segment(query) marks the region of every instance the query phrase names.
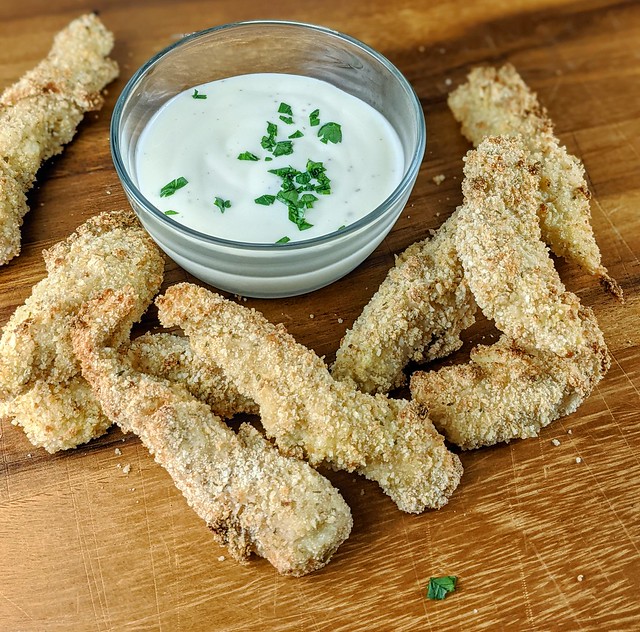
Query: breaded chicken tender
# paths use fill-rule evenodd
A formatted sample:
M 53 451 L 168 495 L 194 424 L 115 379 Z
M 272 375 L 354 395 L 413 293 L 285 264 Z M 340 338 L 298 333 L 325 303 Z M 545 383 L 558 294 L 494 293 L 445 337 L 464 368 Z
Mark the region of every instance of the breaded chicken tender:
M 542 428 L 559 418 L 575 411 L 606 373 L 610 364 L 610 357 L 602 334 L 590 309 L 582 307 L 580 313 L 586 339 L 571 356 L 561 357 L 552 353 L 533 350 L 527 352 L 521 349 L 514 340 L 505 335 L 493 346 L 479 346 L 472 350 L 470 363 L 446 367 L 437 371 L 413 373 L 411 380 L 411 390 L 413 398 L 428 407 L 430 416 L 437 428 L 451 442 L 466 450 L 521 438 L 536 437 Z
M 559 417 L 575 411 L 609 369 L 610 359 L 604 339 L 591 310 L 580 305 L 576 296 L 565 291 L 540 236 L 534 195 L 536 171 L 526 160 L 527 155 L 519 137 L 489 137 L 468 155 L 465 163 L 464 202 L 460 212 L 455 240 L 469 285 L 485 315 L 495 319 L 497 327 L 506 332 L 494 346 L 477 346 L 466 365 L 446 367 L 435 372 L 415 372 L 410 381 L 413 400 L 427 406 L 435 425 L 452 442 L 466 449 L 537 435 L 540 429 Z
M 146 333 L 132 341 L 128 350 L 128 360 L 135 371 L 183 384 L 192 395 L 209 405 L 214 414 L 222 418 L 230 418 L 239 413 L 257 414 L 259 409 L 253 401 L 241 395 L 219 368 L 204 361 L 199 357 L 193 354 L 187 338 L 167 333 Z
M 259 404 L 262 423 L 268 436 L 273 437 L 283 452 L 308 459 L 312 465 L 326 462 L 335 468 L 358 472 L 377 482 L 403 511 L 418 513 L 428 508 L 443 507 L 459 482 L 463 470 L 458 457 L 448 451 L 441 436 L 436 432 L 423 407 L 401 400 L 392 400 L 382 395 L 374 396 L 358 392 L 352 384 L 333 380 L 322 360 L 314 353 L 296 342 L 282 326 L 269 323 L 264 316 L 195 285 L 181 284 L 170 287 L 157 301 L 161 323 L 166 327 L 180 326 L 189 338 L 194 353 L 220 367 L 241 393 Z
M 475 322 L 476 304 L 465 280 L 453 238 L 456 228 L 457 210 L 440 228 L 433 237 L 413 244 L 397 257 L 396 263 L 351 328 L 343 337 L 331 370 L 333 377 L 341 381 L 351 380 L 364 393 L 386 393 L 405 382 L 404 368 L 409 361 L 424 362 L 444 357 L 462 346 L 460 333 Z
M 601 256 L 593 233 L 589 203 L 590 195 L 582 163 L 562 146 L 554 133 L 553 125 L 545 108 L 540 105 L 536 95 L 528 87 L 510 63 L 498 69 L 487 67 L 476 68 L 470 72 L 467 83 L 460 86 L 449 95 L 448 104 L 454 116 L 462 125 L 462 133 L 477 147 L 486 136 L 511 135 L 521 134 L 533 161 L 540 163 L 540 179 L 537 194 L 537 212 L 544 240 L 556 254 L 576 263 L 600 280 L 608 291 L 622 300 L 622 290 L 601 263 Z
M 108 290 L 83 307 L 76 322 L 73 345 L 82 366 L 82 373 L 91 385 L 106 414 L 125 431 L 135 432 L 160 464 L 167 470 L 193 510 L 199 515 L 236 560 L 243 562 L 254 552 L 270 561 L 281 574 L 300 576 L 323 567 L 349 534 L 352 526 L 351 512 L 343 499 L 330 482 L 303 461 L 282 455 L 251 426 L 243 424 L 237 435 L 210 411 L 207 405 L 193 397 L 183 385 L 135 371 L 126 353 L 119 353 L 112 345 L 111 337 L 136 311 L 136 297 L 128 293 Z
M 0 265 L 5 264 L 20 252 L 20 228 L 24 215 L 28 210 L 25 194 L 32 186 L 42 163 L 62 151 L 64 145 L 72 140 L 78 125 L 87 111 L 99 110 L 104 102 L 100 91 L 118 75 L 118 66 L 108 56 L 113 46 L 113 36 L 94 13 L 77 18 L 56 36 L 48 56 L 0 95 Z
M 88 389 L 74 379 L 80 379 L 79 366 L 71 345 L 71 323 L 81 305 L 107 288 L 133 287 L 136 294 L 136 307 L 122 323 L 115 335 L 118 345 L 128 341 L 131 327 L 141 316 L 158 290 L 163 278 L 164 258 L 131 211 L 104 212 L 88 220 L 69 237 L 43 253 L 48 275 L 33 287 L 31 295 L 14 313 L 4 328 L 0 340 L 0 415 L 11 417 L 22 426 L 31 442 L 51 452 L 72 447 L 102 433 L 109 424 L 92 403 L 80 408 L 78 400 Z
M 537 166 L 526 162 L 529 156 L 520 137 L 487 137 L 476 150 L 468 152 L 465 159 L 463 189 L 464 199 L 454 239 L 465 277 L 478 304 L 487 318 L 494 319 L 498 329 L 517 341 L 521 348 L 552 352 L 562 356 L 571 355 L 584 341 L 583 325 L 579 315 L 579 299 L 573 294 L 566 291 L 548 254 L 548 249 L 540 239 L 540 228 L 535 215 L 538 181 Z

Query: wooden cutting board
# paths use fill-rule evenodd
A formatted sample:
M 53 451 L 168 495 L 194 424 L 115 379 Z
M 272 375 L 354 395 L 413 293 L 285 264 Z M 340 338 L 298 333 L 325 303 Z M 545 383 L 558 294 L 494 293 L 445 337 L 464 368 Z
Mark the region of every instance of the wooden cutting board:
M 124 436 L 116 429 L 77 450 L 52 456 L 30 445 L 20 429 L 3 420 L 0 426 L 0 630 L 330 631 L 379 630 L 640 630 L 640 351 L 638 289 L 640 285 L 640 5 L 636 2 L 491 1 L 327 0 L 320 2 L 235 0 L 133 3 L 120 0 L 25 0 L 0 4 L 0 86 L 9 85 L 47 53 L 54 33 L 80 13 L 96 8 L 117 39 L 114 56 L 121 65 L 121 77 L 110 86 L 104 110 L 89 116 L 64 154 L 43 167 L 24 226 L 22 255 L 0 270 L 0 325 L 4 323 L 45 273 L 40 251 L 63 238 L 91 215 L 127 204 L 110 159 L 108 129 L 113 106 L 126 81 L 141 63 L 184 33 L 231 21 L 261 18 L 290 19 L 324 24 L 363 40 L 388 56 L 412 82 L 424 106 L 428 128 L 428 150 L 409 205 L 389 237 L 363 265 L 333 286 L 293 300 L 246 300 L 330 362 L 341 338 L 385 276 L 395 254 L 440 225 L 461 200 L 462 157 L 469 148 L 446 106 L 446 96 L 475 64 L 513 63 L 550 111 L 561 139 L 585 163 L 593 196 L 593 224 L 606 266 L 622 285 L 628 302 L 621 306 L 571 264 L 556 262 L 564 283 L 595 311 L 614 357 L 610 373 L 578 411 L 543 430 L 539 438 L 461 454 L 466 474 L 447 507 L 418 516 L 401 514 L 375 484 L 345 473 L 329 474 L 352 508 L 355 523 L 352 535 L 325 569 L 302 579 L 281 578 L 264 559 L 241 568 L 229 558 L 134 436 Z M 458 575 L 458 590 L 439 603 L 424 598 L 429 576 Z M 496 331 L 483 320 L 466 333 L 466 343 L 456 359 L 464 359 L 473 343 L 493 341 Z M 191 278 L 173 263 L 167 262 L 165 286 Z M 157 327 L 153 313 L 144 319 L 142 330 Z M 441 174 L 447 177 L 439 186 L 432 179 Z

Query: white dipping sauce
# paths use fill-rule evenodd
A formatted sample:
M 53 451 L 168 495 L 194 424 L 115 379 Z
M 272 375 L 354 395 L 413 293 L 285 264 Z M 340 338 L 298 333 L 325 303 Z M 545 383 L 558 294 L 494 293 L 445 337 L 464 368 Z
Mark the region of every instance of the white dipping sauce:
M 238 76 L 196 86 L 172 98 L 157 112 L 144 129 L 137 145 L 136 168 L 139 189 L 156 207 L 184 225 L 203 233 L 230 240 L 257 243 L 274 243 L 280 240 L 301 241 L 336 231 L 366 215 L 386 199 L 400 182 L 404 169 L 404 156 L 400 140 L 390 123 L 371 106 L 324 81 L 297 75 L 262 73 Z M 308 160 L 323 163 L 331 194 L 305 191 L 317 197 L 310 208 L 302 209 L 304 221 L 290 221 L 288 205 L 277 199 L 268 206 L 254 202 L 263 195 L 275 196 L 282 190 L 283 178 L 268 172 L 272 169 L 290 167 L 306 173 Z M 291 141 L 292 154 L 275 156 L 272 149 L 262 147 L 261 140 L 267 135 L 267 122 L 277 125 L 277 134 L 270 134 L 274 142 Z M 322 142 L 317 133 L 327 122 L 340 125 L 342 138 L 340 142 Z M 188 182 L 169 196 L 160 197 L 164 186 L 181 177 Z M 278 111 L 282 103 L 291 107 L 293 123 L 284 122 L 290 115 Z M 239 160 L 238 155 L 252 153 L 258 160 Z M 317 109 L 319 123 L 311 125 L 310 116 Z M 298 131 L 304 135 L 290 139 Z M 207 96 L 194 99 L 194 94 Z M 215 204 L 216 197 L 223 209 Z M 299 230 L 309 223 L 312 227 Z

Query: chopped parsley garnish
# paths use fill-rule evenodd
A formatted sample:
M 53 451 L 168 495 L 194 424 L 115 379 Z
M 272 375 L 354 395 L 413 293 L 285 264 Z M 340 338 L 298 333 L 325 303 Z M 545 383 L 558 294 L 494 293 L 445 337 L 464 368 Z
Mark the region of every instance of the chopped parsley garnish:
M 274 158 L 268 156 L 263 159 L 266 161 L 272 161 L 273 159 Z
M 284 244 L 289 242 L 290 240 L 291 239 L 287 236 L 283 236 L 283 237 L 276 241 L 275 243 L 278 244 Z
M 238 160 L 251 161 L 258 161 L 259 159 L 256 155 L 248 151 L 246 151 L 238 155 Z
M 202 93 L 199 93 L 197 89 L 194 89 L 194 93 L 192 94 L 192 98 L 195 99 L 207 99 L 207 95 Z
M 275 138 L 277 133 L 277 125 L 267 121 L 267 135 L 263 136 L 261 140 L 261 144 L 262 148 L 269 151 L 273 151 L 276 144 Z
M 337 230 L 339 231 L 344 229 L 345 227 L 346 229 L 346 225 L 341 225 Z
M 288 155 L 293 153 L 293 143 L 289 140 L 284 141 L 277 141 L 273 149 L 273 154 L 275 158 L 282 155 Z
M 290 105 L 283 102 L 279 104 L 278 113 L 285 114 L 291 116 L 294 114 Z
M 444 576 L 440 577 L 431 577 L 429 581 L 428 587 L 427 598 L 434 600 L 441 600 L 445 598 L 448 593 L 455 591 L 457 580 L 457 576 Z
M 279 118 L 279 119 L 285 123 L 290 125 L 293 124 L 293 118 L 289 116 L 280 115 Z
M 298 130 L 287 137 L 290 139 L 294 139 L 299 138 L 304 136 L 304 134 L 299 130 Z
M 182 188 L 188 184 L 188 181 L 182 176 L 173 180 L 162 187 L 160 193 L 160 197 L 167 197 L 173 195 L 178 189 Z
M 311 126 L 316 126 L 320 124 L 319 111 L 319 109 L 315 110 L 309 114 L 309 121 Z
M 328 122 L 321 127 L 318 131 L 318 136 L 322 142 L 326 144 L 329 142 L 336 144 L 342 142 L 342 135 L 341 128 L 340 124 L 333 122 Z
M 164 211 L 164 214 L 168 216 L 176 215 L 180 214 L 176 211 L 174 210 L 166 210 L 168 211 Z
M 231 203 L 230 200 L 225 200 L 219 197 L 216 197 L 214 203 L 220 210 L 222 214 L 223 212 L 224 214 L 225 210 L 231 207 Z
M 265 206 L 272 205 L 275 201 L 277 196 L 273 195 L 265 194 L 253 200 L 256 204 L 265 205 Z

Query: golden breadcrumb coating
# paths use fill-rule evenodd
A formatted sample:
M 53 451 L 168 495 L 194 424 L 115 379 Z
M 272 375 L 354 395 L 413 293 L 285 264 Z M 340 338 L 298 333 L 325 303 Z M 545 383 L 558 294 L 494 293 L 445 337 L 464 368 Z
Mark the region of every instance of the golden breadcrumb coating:
M 53 45 L 47 57 L 12 86 L 8 87 L 0 97 L 0 265 L 4 264 L 20 252 L 20 228 L 23 217 L 28 210 L 25 194 L 33 185 L 38 170 L 43 162 L 62 151 L 64 145 L 71 141 L 85 112 L 101 109 L 103 101 L 100 91 L 118 75 L 118 65 L 107 57 L 113 46 L 113 36 L 94 13 L 77 18 L 55 36 Z
M 565 291 L 540 236 L 535 197 L 537 170 L 526 161 L 527 154 L 519 137 L 489 137 L 467 156 L 463 186 L 464 203 L 460 211 L 455 239 L 468 283 L 485 315 L 495 319 L 497 327 L 506 332 L 495 345 L 475 347 L 467 365 L 446 367 L 436 372 L 415 372 L 411 380 L 411 392 L 414 400 L 427 406 L 434 423 L 450 441 L 466 449 L 537 435 L 540 429 L 559 417 L 574 412 L 608 370 L 610 359 L 604 339 L 591 310 L 580 306 L 577 296 Z
M 606 373 L 610 364 L 610 357 L 602 334 L 590 309 L 581 307 L 580 314 L 585 330 L 585 341 L 569 357 L 560 357 L 553 353 L 534 350 L 527 352 L 521 349 L 514 340 L 505 335 L 493 346 L 479 346 L 472 350 L 470 363 L 447 367 L 431 372 L 415 372 L 411 379 L 411 391 L 414 398 L 427 406 L 433 422 L 449 441 L 467 450 L 517 439 L 537 436 L 540 430 L 556 419 L 575 411 Z
M 269 560 L 281 574 L 300 576 L 323 567 L 338 547 L 349 535 L 352 525 L 351 513 L 343 498 L 330 482 L 303 461 L 282 455 L 251 426 L 243 425 L 237 435 L 212 413 L 207 405 L 193 397 L 182 384 L 147 375 L 133 369 L 127 355 L 110 346 L 112 333 L 132 318 L 130 313 L 136 311 L 136 297 L 130 293 L 108 290 L 84 306 L 76 322 L 73 338 L 74 349 L 81 362 L 83 375 L 91 385 L 106 414 L 125 431 L 135 432 L 160 464 L 166 469 L 194 511 L 198 514 L 235 559 L 242 562 L 253 552 Z
M 0 417 L 11 417 L 13 424 L 22 427 L 29 440 L 34 446 L 43 447 L 50 453 L 78 446 L 104 434 L 112 423 L 104 414 L 89 385 L 79 374 L 62 382 L 37 381 L 27 390 L 11 400 L 0 403 Z
M 548 249 L 540 239 L 540 228 L 536 218 L 536 192 L 538 184 L 537 166 L 527 162 L 528 154 L 519 137 L 487 137 L 475 151 L 470 151 L 465 158 L 463 189 L 464 198 L 454 239 L 467 281 L 479 306 L 487 317 L 494 320 L 498 329 L 517 341 L 524 349 L 536 349 L 567 356 L 584 342 L 582 322 L 578 315 L 579 299 L 573 294 L 566 291 L 548 254 Z
M 183 384 L 192 395 L 208 405 L 216 416 L 230 418 L 239 413 L 257 414 L 259 409 L 253 401 L 241 395 L 218 367 L 212 365 L 193 354 L 187 338 L 167 333 L 152 334 L 148 333 L 133 340 L 128 351 L 128 360 L 136 371 Z
M 458 458 L 446 449 L 443 439 L 435 430 L 423 408 L 402 400 L 392 400 L 382 395 L 374 396 L 358 392 L 352 384 L 333 380 L 321 359 L 314 353 L 296 342 L 281 325 L 272 325 L 260 314 L 195 285 L 181 284 L 171 287 L 156 301 L 163 326 L 180 326 L 188 336 L 194 353 L 220 367 L 241 393 L 255 401 L 259 406 L 263 426 L 268 435 L 274 437 L 280 449 L 289 454 L 308 458 L 313 465 L 325 461 L 335 468 L 358 472 L 377 482 L 403 511 L 419 513 L 428 507 L 435 508 L 443 506 L 459 483 L 462 467 Z
M 351 328 L 345 333 L 331 370 L 333 377 L 341 381 L 351 380 L 364 393 L 386 393 L 405 382 L 404 368 L 409 361 L 424 362 L 446 356 L 461 347 L 460 333 L 475 322 L 476 304 L 465 280 L 453 238 L 456 228 L 457 210 L 441 227 L 433 237 L 409 246 L 397 259 L 396 263 Z
M 611 293 L 622 300 L 622 290 L 601 264 L 601 256 L 593 233 L 589 203 L 590 195 L 582 163 L 562 146 L 554 133 L 553 124 L 544 108 L 510 63 L 498 69 L 487 67 L 476 68 L 470 72 L 467 83 L 460 86 L 449 95 L 448 104 L 454 116 L 462 125 L 462 133 L 477 147 L 486 136 L 511 135 L 521 134 L 533 161 L 540 163 L 540 179 L 537 194 L 537 211 L 544 241 L 549 244 L 554 253 L 578 264 L 591 274 L 596 276 Z
M 137 299 L 136 307 L 117 331 L 118 344 L 128 341 L 131 325 L 139 319 L 159 289 L 163 276 L 164 258 L 132 211 L 114 211 L 103 213 L 88 220 L 69 237 L 43 252 L 48 275 L 34 286 L 24 305 L 18 307 L 4 328 L 0 340 L 0 414 L 13 418 L 22 425 L 30 439 L 51 452 L 76 446 L 74 437 L 97 436 L 109 425 L 104 419 L 93 415 L 94 405 L 87 405 L 88 416 L 79 413 L 70 418 L 63 416 L 54 424 L 55 411 L 76 410 L 76 394 L 84 389 L 75 384 L 68 394 L 69 402 L 59 401 L 44 416 L 31 413 L 51 406 L 51 398 L 66 398 L 63 386 L 79 374 L 79 366 L 71 345 L 71 322 L 81 305 L 107 288 L 134 287 Z

